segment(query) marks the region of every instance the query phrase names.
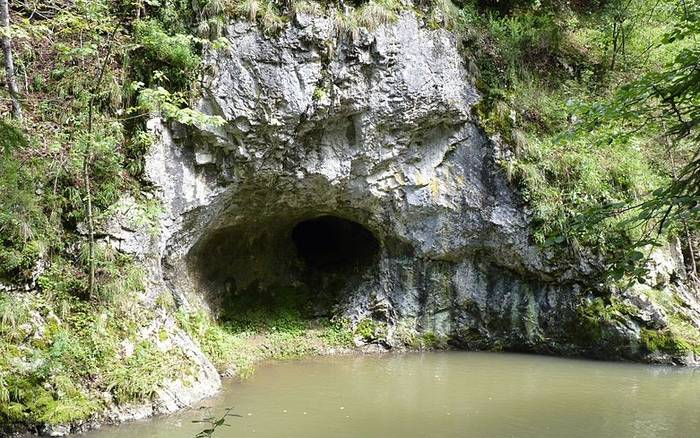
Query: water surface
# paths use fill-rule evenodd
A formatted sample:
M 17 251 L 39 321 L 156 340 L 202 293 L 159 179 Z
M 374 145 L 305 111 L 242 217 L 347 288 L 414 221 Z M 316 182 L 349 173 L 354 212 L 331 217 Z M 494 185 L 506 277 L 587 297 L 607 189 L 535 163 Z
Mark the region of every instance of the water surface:
M 700 370 L 631 364 L 597 362 L 525 355 L 458 352 L 400 355 L 329 357 L 270 364 L 260 367 L 252 378 L 242 383 L 228 382 L 220 394 L 193 409 L 166 417 L 131 423 L 86 434 L 90 438 L 141 437 L 174 438 L 191 438 L 204 427 L 191 421 L 210 415 L 219 415 L 229 406 L 242 417 L 228 419 L 230 426 L 219 431 L 214 437 L 292 437 L 296 438 L 363 437 L 497 437 L 567 438 L 582 437 L 700 437 Z

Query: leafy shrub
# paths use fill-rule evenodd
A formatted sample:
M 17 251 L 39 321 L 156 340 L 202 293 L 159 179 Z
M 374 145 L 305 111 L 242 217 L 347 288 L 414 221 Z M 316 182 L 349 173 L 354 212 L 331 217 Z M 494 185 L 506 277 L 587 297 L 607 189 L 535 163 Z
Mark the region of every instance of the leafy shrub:
M 356 335 L 360 336 L 365 342 L 375 342 L 386 338 L 387 334 L 386 330 L 387 328 L 385 323 L 381 323 L 369 318 L 365 318 L 357 323 L 354 331 Z
M 528 138 L 529 145 L 519 158 L 516 165 L 516 174 L 521 178 L 524 185 L 523 193 L 526 200 L 533 206 L 536 241 L 541 244 L 559 243 L 552 239 L 566 234 L 573 221 L 589 209 L 602 204 L 622 202 L 638 198 L 651 191 L 661 180 L 650 167 L 649 163 L 639 151 L 642 146 L 637 142 L 616 135 L 614 126 L 608 132 L 600 131 L 597 138 L 589 136 L 578 140 L 567 138 L 540 141 Z M 597 248 L 604 252 L 622 244 L 628 243 L 636 237 L 634 230 L 625 231 L 614 226 L 622 220 L 611 220 L 585 234 L 579 236 L 582 245 Z
M 36 173 L 30 158 L 25 158 L 29 144 L 20 128 L 0 119 L 0 278 L 26 277 L 37 259 L 46 248 L 45 241 L 51 237 L 48 233 L 48 219 L 43 211 L 42 198 L 36 193 L 41 191 L 43 179 L 41 174 Z
M 195 54 L 194 48 L 193 37 L 186 34 L 169 35 L 157 20 L 142 20 L 135 23 L 134 34 L 134 39 L 141 49 L 133 55 L 132 61 L 148 85 L 156 71 L 160 71 L 171 87 L 177 90 L 189 89 L 192 78 L 200 64 L 201 60 L 199 56 Z
M 348 348 L 353 347 L 353 333 L 350 326 L 350 322 L 344 319 L 331 321 L 323 331 L 321 336 L 328 345 L 333 347 Z

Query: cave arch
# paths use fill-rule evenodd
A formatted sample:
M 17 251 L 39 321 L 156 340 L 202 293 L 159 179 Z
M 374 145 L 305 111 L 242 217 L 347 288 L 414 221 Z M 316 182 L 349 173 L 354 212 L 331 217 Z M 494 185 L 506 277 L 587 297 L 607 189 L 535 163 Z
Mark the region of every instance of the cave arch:
M 211 309 L 220 316 L 232 318 L 250 311 L 272 312 L 292 309 L 309 318 L 328 316 L 365 277 L 378 267 L 382 243 L 365 225 L 340 215 L 324 213 L 320 214 L 279 215 L 245 218 L 235 224 L 208 231 L 187 255 L 189 276 L 195 289 L 203 295 Z

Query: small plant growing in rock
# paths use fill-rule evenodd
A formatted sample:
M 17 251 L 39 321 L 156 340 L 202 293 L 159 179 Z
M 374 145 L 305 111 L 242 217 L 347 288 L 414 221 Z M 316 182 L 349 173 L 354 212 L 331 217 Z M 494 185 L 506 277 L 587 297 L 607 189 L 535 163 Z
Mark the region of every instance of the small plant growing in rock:
M 355 329 L 355 334 L 361 338 L 364 342 L 371 343 L 386 339 L 387 335 L 387 329 L 386 324 L 375 321 L 369 318 L 365 318 L 359 322 Z

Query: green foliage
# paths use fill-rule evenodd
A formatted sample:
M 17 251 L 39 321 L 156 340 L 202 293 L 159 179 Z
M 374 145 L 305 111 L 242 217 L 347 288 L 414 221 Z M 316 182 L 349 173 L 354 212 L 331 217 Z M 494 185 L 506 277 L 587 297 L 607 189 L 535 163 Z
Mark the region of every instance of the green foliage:
M 137 52 L 132 55 L 132 63 L 144 78 L 167 82 L 176 89 L 188 89 L 195 73 L 201 62 L 200 56 L 195 55 L 193 37 L 187 34 L 178 34 L 170 35 L 166 33 L 161 23 L 156 20 L 150 19 L 136 22 L 134 28 L 134 39 L 138 47 Z
M 534 12 L 529 12 L 499 19 L 492 17 L 488 20 L 489 34 L 499 43 L 501 60 L 510 70 L 505 77 L 531 73 L 537 71 L 543 74 L 547 73 L 546 68 L 556 63 L 556 57 L 562 55 L 563 45 L 563 31 L 558 20 L 554 15 Z
M 169 378 L 177 378 L 182 370 L 182 365 L 185 361 L 184 353 L 180 351 L 171 351 L 167 353 L 160 350 L 150 341 L 142 341 L 137 343 L 133 352 L 122 365 L 108 369 L 106 373 L 107 389 L 114 394 L 117 403 L 124 403 L 132 401 L 143 401 L 153 397 L 164 381 Z
M 165 380 L 188 374 L 188 359 L 177 349 L 156 347 L 156 339 L 145 339 L 137 333 L 154 318 L 142 307 L 133 307 L 134 294 L 109 304 L 99 304 L 82 301 L 76 297 L 71 272 L 72 264 L 64 262 L 55 264 L 39 280 L 43 290 L 42 294 L 29 294 L 20 298 L 2 297 L 0 302 L 0 421 L 24 423 L 28 425 L 45 423 L 60 424 L 85 419 L 105 408 L 104 394 L 110 394 L 115 402 L 142 401 L 151 397 Z M 125 342 L 134 344 L 132 353 L 124 350 Z M 162 343 L 162 330 L 159 338 Z
M 344 10 L 333 9 L 330 14 L 334 19 L 336 31 L 340 37 L 346 37 L 352 40 L 358 40 L 360 29 L 373 30 L 380 26 L 388 24 L 396 20 L 403 7 L 401 3 L 394 0 L 371 0 L 354 8 L 348 8 Z
M 0 297 L 0 332 L 4 337 L 10 341 L 21 339 L 26 334 L 21 326 L 30 318 L 29 310 L 26 304 L 18 300 L 7 297 Z
M 316 16 L 320 16 L 324 13 L 324 9 L 322 5 L 318 2 L 313 0 L 296 0 L 291 2 L 290 13 L 295 16 L 298 14 L 307 14 Z
M 447 348 L 447 339 L 443 336 L 441 336 L 433 332 L 429 331 L 422 334 L 420 338 L 420 349 L 443 349 Z
M 63 424 L 80 419 L 84 419 L 94 412 L 96 407 L 96 402 L 84 396 L 71 385 L 69 380 L 64 377 L 55 379 L 54 388 L 61 388 L 60 399 L 58 392 L 54 392 L 39 386 L 37 382 L 31 379 L 11 374 L 5 382 L 7 394 L 6 401 L 0 400 L 0 418 L 13 422 L 22 422 L 30 418 L 39 422 L 49 424 Z
M 372 30 L 380 26 L 389 24 L 398 18 L 398 14 L 403 8 L 401 2 L 394 0 L 370 0 L 355 10 L 355 18 L 358 25 L 369 30 Z
M 378 322 L 370 318 L 365 318 L 360 320 L 355 327 L 354 333 L 366 342 L 377 342 L 386 339 L 387 333 L 387 328 L 386 323 Z
M 304 320 L 300 311 L 294 308 L 272 307 L 271 310 L 259 308 L 245 311 L 241 314 L 235 316 L 229 315 L 225 317 L 227 325 L 234 330 L 242 332 L 245 331 L 257 331 L 266 330 L 274 332 L 294 333 L 298 333 L 306 328 L 306 321 Z
M 449 336 L 442 335 L 429 330 L 421 333 L 418 332 L 415 327 L 415 322 L 403 321 L 396 329 L 396 335 L 403 345 L 410 349 L 417 350 L 444 350 L 450 347 L 449 343 L 450 339 Z M 476 335 L 476 342 L 482 336 Z
M 264 347 L 266 352 L 266 356 L 274 360 L 292 360 L 299 359 L 305 356 L 317 352 L 315 346 L 304 336 L 300 333 L 276 331 L 268 334 Z
M 461 18 L 462 11 L 450 0 L 432 0 L 427 17 L 428 25 L 434 28 L 444 27 L 453 30 Z
M 690 2 L 686 7 L 675 11 L 670 17 L 674 25 L 648 49 L 662 53 L 657 66 L 646 70 L 635 79 L 631 79 L 607 99 L 584 107 L 582 127 L 574 133 L 580 137 L 597 135 L 608 126 L 617 126 L 616 138 L 626 142 L 641 137 L 655 143 L 653 148 L 665 164 L 657 165 L 665 174 L 665 179 L 657 179 L 656 184 L 639 187 L 647 189 L 635 197 L 627 196 L 617 202 L 602 202 L 590 208 L 586 217 L 580 219 L 573 231 L 580 235 L 609 217 L 622 218 L 621 227 L 625 231 L 635 228 L 639 230 L 635 238 L 625 242 L 625 246 L 613 260 L 612 270 L 619 276 L 632 269 L 641 280 L 645 272 L 634 255 L 647 245 L 658 245 L 666 232 L 682 229 L 687 233 L 690 229 L 697 230 L 700 224 L 697 206 L 700 201 L 700 166 L 698 143 L 700 136 L 700 74 L 697 67 L 700 63 L 700 48 L 695 39 L 700 30 L 697 2 Z
M 656 203 L 662 205 L 646 205 L 641 214 L 646 220 L 655 217 L 654 210 L 662 210 L 667 205 L 674 214 L 677 212 L 687 218 L 692 218 L 695 206 L 700 198 L 697 188 L 700 180 L 697 158 L 697 143 L 700 138 L 700 133 L 697 128 L 700 124 L 700 73 L 697 67 L 700 63 L 700 48 L 695 40 L 700 31 L 700 6 L 692 2 L 681 13 L 675 26 L 663 36 L 658 46 L 668 53 L 676 54 L 661 70 L 653 70 L 621 87 L 610 101 L 590 106 L 587 111 L 588 123 L 587 128 L 612 121 L 625 123 L 627 130 L 643 130 L 660 134 L 679 157 L 690 154 L 691 159 L 670 186 L 656 193 Z M 662 214 L 668 219 L 668 214 Z
M 154 141 L 144 130 L 143 118 L 154 112 L 187 125 L 219 127 L 224 121 L 192 109 L 201 62 L 200 49 L 222 47 L 220 37 L 228 15 L 238 15 L 258 24 L 269 37 L 281 31 L 296 13 L 331 14 L 341 36 L 356 37 L 362 28 L 373 29 L 394 21 L 406 6 L 394 0 L 375 0 L 345 4 L 342 13 L 337 2 L 285 2 L 270 0 L 166 0 L 139 2 L 136 21 L 132 2 L 68 1 L 51 18 L 18 20 L 12 28 L 20 77 L 26 77 L 25 125 L 20 127 L 0 119 L 0 280 L 19 284 L 30 280 L 39 260 L 46 268 L 37 280 L 39 292 L 0 297 L 0 423 L 63 423 L 83 419 L 105 408 L 104 394 L 121 403 L 151 398 L 165 379 L 188 374 L 187 360 L 179 350 L 161 350 L 170 333 L 162 328 L 147 340 L 138 338 L 146 323 L 155 321 L 135 297 L 144 287 L 144 273 L 133 261 L 103 244 L 97 246 L 97 293 L 92 302 L 86 296 L 84 224 L 86 192 L 81 169 L 86 150 L 91 150 L 90 172 L 97 222 L 119 213 L 114 202 L 129 192 L 140 206 L 136 226 L 155 224 L 162 206 L 139 197 L 144 155 Z M 511 180 L 520 185 L 534 215 L 534 239 L 544 247 L 581 250 L 585 247 L 617 259 L 625 272 L 633 272 L 645 256 L 639 245 L 654 243 L 658 229 L 696 228 L 700 167 L 697 155 L 700 84 L 697 1 L 686 1 L 684 11 L 673 1 L 568 2 L 552 0 L 466 1 L 457 6 L 448 0 L 438 0 L 415 6 L 430 27 L 445 26 L 459 33 L 469 71 L 485 95 L 476 111 L 489 135 L 499 135 L 511 146 L 500 161 Z M 200 313 L 177 315 L 180 326 L 192 335 L 220 371 L 247 377 L 258 361 L 270 358 L 286 359 L 352 346 L 355 335 L 370 343 L 386 338 L 386 326 L 370 319 L 361 320 L 353 330 L 347 321 L 310 320 L 309 291 L 292 291 L 265 302 L 225 310 L 217 322 Z M 668 305 L 669 328 L 643 331 L 642 340 L 648 350 L 694 351 L 700 343 L 699 331 Z M 606 336 L 599 327 L 635 311 L 612 299 L 598 298 L 579 309 L 592 336 Z M 442 347 L 445 340 L 431 333 L 412 336 L 411 343 L 422 348 Z M 100 89 L 93 90 L 107 52 L 111 54 Z M 87 134 L 88 102 L 95 101 L 92 132 Z M 156 306 L 171 311 L 173 298 L 163 293 Z M 323 100 L 326 92 L 319 86 L 313 98 Z
M 94 188 L 92 193 L 96 211 L 104 210 L 117 201 L 125 187 L 123 164 L 124 158 L 118 145 L 123 142 L 123 127 L 118 123 L 104 123 L 91 134 L 82 131 L 77 134 L 75 139 L 76 143 L 71 152 L 71 165 L 69 169 L 75 179 L 82 178 L 82 159 L 88 148 L 93 157 L 91 173 L 91 184 Z M 81 221 L 85 215 L 82 200 L 79 204 L 68 204 L 73 210 L 67 215 Z
M 0 423 L 57 424 L 82 420 L 105 409 L 107 403 L 141 402 L 152 397 L 164 380 L 189 374 L 188 361 L 181 351 L 166 348 L 168 333 L 164 328 L 145 340 L 140 332 L 154 319 L 137 298 L 144 287 L 144 273 L 132 260 L 103 243 L 96 244 L 97 292 L 89 301 L 86 292 L 87 246 L 83 236 L 86 192 L 82 165 L 86 152 L 90 150 L 89 172 L 94 213 L 99 224 L 120 212 L 114 203 L 129 192 L 138 204 L 135 227 L 153 224 L 163 211 L 159 203 L 142 199 L 136 178 L 143 172 L 143 157 L 154 140 L 144 131 L 143 118 L 154 111 L 185 124 L 221 126 L 221 118 L 206 116 L 190 108 L 200 64 L 199 49 L 204 46 L 222 47 L 222 42 L 199 38 L 216 38 L 222 28 L 222 2 L 169 0 L 141 4 L 141 19 L 131 24 L 133 9 L 121 11 L 122 3 L 101 1 L 68 3 L 44 20 L 17 21 L 16 58 L 20 75 L 26 75 L 30 86 L 23 102 L 26 116 L 23 128 L 0 120 L 0 279 L 15 284 L 31 280 L 39 260 L 45 268 L 37 280 L 38 291 L 25 294 L 20 298 L 0 296 Z M 234 349 L 245 351 L 242 336 L 233 343 L 215 328 L 206 332 L 208 350 L 224 359 Z M 253 361 L 240 354 L 237 363 L 252 370 Z M 88 132 L 88 103 L 93 100 L 92 131 Z M 198 36 L 193 36 L 195 23 L 200 23 Z M 97 78 L 102 76 L 101 87 L 94 89 Z
M 601 321 L 609 322 L 626 315 L 634 315 L 636 311 L 636 308 L 630 305 L 624 303 L 615 297 L 608 297 L 607 300 L 601 297 L 596 297 L 588 302 L 588 303 L 579 307 L 579 311 L 583 319 L 587 319 L 596 323 L 597 326 Z
M 266 34 L 273 34 L 281 30 L 285 23 L 286 17 L 281 14 L 276 2 L 267 0 L 239 0 L 234 2 L 231 11 L 233 15 L 241 17 L 253 22 L 257 22 Z
M 225 0 L 199 0 L 191 3 L 195 18 L 193 27 L 197 35 L 201 38 L 215 39 L 220 37 L 226 22 L 225 9 L 227 5 Z
M 146 112 L 155 113 L 160 113 L 165 117 L 186 125 L 191 125 L 200 127 L 209 126 L 221 126 L 225 124 L 224 119 L 219 116 L 212 116 L 193 109 L 187 106 L 187 93 L 179 92 L 172 93 L 163 87 L 149 88 L 142 88 L 143 83 L 134 83 L 131 89 L 139 90 L 138 105 L 135 109 Z
M 122 299 L 129 299 L 136 293 L 142 293 L 145 289 L 145 274 L 142 267 L 136 264 L 128 257 L 116 254 L 114 260 L 98 259 L 98 273 L 100 276 L 100 281 L 98 285 L 98 292 L 100 299 L 103 303 L 107 303 Z M 102 254 L 112 252 L 111 248 L 107 248 Z
M 64 300 L 73 297 L 80 296 L 86 289 L 86 276 L 79 268 L 63 259 L 56 258 L 48 269 L 38 278 L 37 282 L 43 293 L 49 300 Z
M 571 238 L 569 231 L 581 213 L 602 204 L 623 202 L 629 199 L 637 199 L 654 189 L 662 180 L 654 172 L 642 153 L 644 146 L 619 135 L 618 129 L 611 125 L 607 131 L 601 130 L 597 132 L 599 137 L 590 135 L 583 139 L 571 138 L 558 138 L 541 141 L 534 138 L 527 139 L 526 146 L 515 164 L 514 173 L 524 185 L 523 196 L 533 207 L 536 242 L 546 245 L 557 244 Z M 633 230 L 622 227 L 620 221 L 608 220 L 600 223 L 598 227 L 588 229 L 576 236 L 578 245 L 597 248 L 603 253 L 628 244 L 634 239 Z
M 138 128 L 135 133 L 125 140 L 124 154 L 125 158 L 124 163 L 125 169 L 132 175 L 139 178 L 143 174 L 145 163 L 144 157 L 154 143 L 155 141 L 154 135 Z
M 29 144 L 20 128 L 0 119 L 0 279 L 15 276 L 25 276 L 46 248 L 46 240 L 52 236 L 44 231 L 48 224 L 48 218 L 44 215 L 41 199 L 36 192 L 41 190 L 41 178 L 36 173 L 31 158 L 26 157 Z
M 607 342 L 609 337 L 608 327 L 611 323 L 618 322 L 622 322 L 636 315 L 637 309 L 624 303 L 616 296 L 609 296 L 607 297 L 596 297 L 592 299 L 581 302 L 577 308 L 577 311 L 579 316 L 576 327 L 572 327 L 570 335 L 579 343 L 587 342 L 592 345 Z
M 666 326 L 661 329 L 645 328 L 642 332 L 641 337 L 642 343 L 648 352 L 658 351 L 675 354 L 693 352 L 700 352 L 700 330 L 688 316 L 684 309 L 686 305 L 673 289 L 654 289 L 648 286 L 638 285 L 634 292 L 645 295 L 656 307 L 662 308 L 665 316 Z
M 528 9 L 533 7 L 538 10 L 541 7 L 543 2 L 540 0 L 478 0 L 476 3 L 480 6 L 479 7 L 485 10 L 497 12 L 501 14 L 507 14 L 512 13 L 516 10 Z
M 374 336 L 375 330 L 375 324 L 373 320 L 368 318 L 365 318 L 358 323 L 355 328 L 355 333 L 361 337 L 366 340 L 372 340 Z
M 267 359 L 284 360 L 296 359 L 312 354 L 323 353 L 331 349 L 347 349 L 353 347 L 353 334 L 348 322 L 343 320 L 329 321 L 324 319 L 306 320 L 297 310 L 282 309 L 272 311 L 265 311 L 261 309 L 245 313 L 237 318 L 214 321 L 202 311 L 187 314 L 179 311 L 177 318 L 180 325 L 198 344 L 222 374 L 234 374 L 241 379 L 248 378 L 254 371 L 256 363 Z
M 256 350 L 244 342 L 241 336 L 236 336 L 233 330 L 228 330 L 211 320 L 205 313 L 200 311 L 188 314 L 177 312 L 177 318 L 180 326 L 198 342 L 202 350 L 212 362 L 220 373 L 225 374 L 232 367 L 240 378 L 246 378 L 252 374 L 256 360 Z
M 350 348 L 354 347 L 353 333 L 349 321 L 344 319 L 340 319 L 331 321 L 326 328 L 322 331 L 321 336 L 325 342 L 331 347 Z
M 697 59 L 689 39 L 695 32 L 695 5 L 683 10 L 673 1 L 634 0 L 623 2 L 614 1 L 575 8 L 560 2 L 506 2 L 499 5 L 477 2 L 464 5 L 454 26 L 462 34 L 470 62 L 470 71 L 486 96 L 475 109 L 489 135 L 500 136 L 511 149 L 501 157 L 501 163 L 509 178 L 521 187 L 526 201 L 532 208 L 535 241 L 564 255 L 590 255 L 604 261 L 608 272 L 619 278 L 627 272 L 643 277 L 640 249 L 663 236 L 652 231 L 661 224 L 670 225 L 677 211 L 685 226 L 695 227 L 692 217 L 698 198 L 695 166 L 673 170 L 681 163 L 688 163 L 695 149 L 691 146 L 693 135 L 688 130 L 697 108 L 694 98 Z M 686 132 L 688 141 L 668 136 Z M 677 103 L 681 118 L 672 108 Z
M 407 7 L 397 0 L 372 0 L 350 4 L 345 4 L 340 8 L 333 2 L 301 1 L 286 2 L 271 0 L 233 0 L 227 10 L 231 15 L 246 19 L 259 25 L 265 34 L 272 35 L 279 33 L 291 18 L 298 14 L 305 13 L 315 15 L 326 14 L 333 17 L 339 35 L 356 39 L 361 28 L 372 30 L 378 27 L 395 21 L 399 13 Z M 445 0 L 447 5 L 450 0 Z

